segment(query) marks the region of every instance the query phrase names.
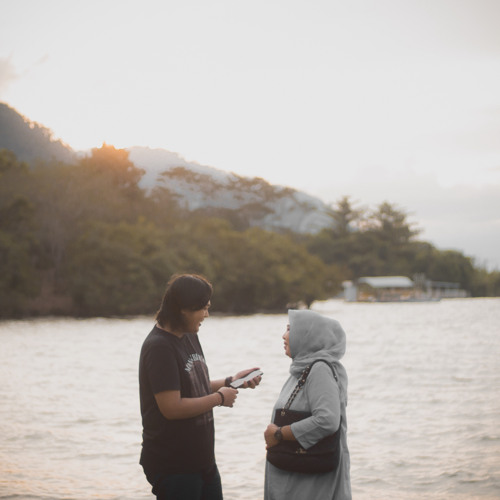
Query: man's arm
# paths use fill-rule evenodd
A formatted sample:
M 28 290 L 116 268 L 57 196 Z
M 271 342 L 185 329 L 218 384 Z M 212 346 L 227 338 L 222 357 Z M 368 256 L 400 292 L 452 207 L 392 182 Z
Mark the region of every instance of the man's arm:
M 171 420 L 185 419 L 195 417 L 211 410 L 216 406 L 222 405 L 228 407 L 232 407 L 237 396 L 238 390 L 226 387 L 220 387 L 213 393 L 205 396 L 194 398 L 181 398 L 180 391 L 176 390 L 164 391 L 154 395 L 160 411 L 165 418 Z
M 210 383 L 211 388 L 212 392 L 216 392 L 218 390 L 222 387 L 225 387 L 225 379 L 219 379 L 215 380 L 211 380 Z
M 211 380 L 210 383 L 212 392 L 216 392 L 220 388 L 225 386 L 225 379 L 219 379 L 215 380 Z M 240 388 L 254 388 L 259 384 L 261 380 L 261 376 L 258 376 L 249 381 L 244 383 Z M 257 370 L 259 368 L 252 368 L 250 369 L 242 370 L 232 377 L 230 379 L 234 380 L 244 377 L 253 371 Z

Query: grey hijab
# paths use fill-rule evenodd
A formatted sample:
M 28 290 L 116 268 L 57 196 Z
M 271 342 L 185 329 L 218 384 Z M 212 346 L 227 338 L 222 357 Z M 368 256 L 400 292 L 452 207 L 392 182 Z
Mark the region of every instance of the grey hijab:
M 322 359 L 332 364 L 339 378 L 340 394 L 342 403 L 347 404 L 347 388 L 348 380 L 346 370 L 339 361 L 345 353 L 346 347 L 346 335 L 339 322 L 310 310 L 288 310 L 290 329 L 289 342 L 292 361 L 289 373 L 298 378 L 304 369 L 315 360 Z

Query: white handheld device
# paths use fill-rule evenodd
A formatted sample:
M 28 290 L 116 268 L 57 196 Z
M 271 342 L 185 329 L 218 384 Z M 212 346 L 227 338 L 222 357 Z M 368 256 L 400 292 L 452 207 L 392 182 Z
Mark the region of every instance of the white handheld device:
M 264 373 L 262 371 L 258 369 L 253 371 L 244 377 L 235 380 L 230 383 L 230 386 L 235 389 L 241 386 L 246 382 L 254 378 L 255 377 L 260 376 Z

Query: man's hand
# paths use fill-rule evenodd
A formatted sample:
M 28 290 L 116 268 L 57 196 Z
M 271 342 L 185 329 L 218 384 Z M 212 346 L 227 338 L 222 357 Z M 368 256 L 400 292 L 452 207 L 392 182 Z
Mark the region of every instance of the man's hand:
M 259 385 L 262 378 L 261 376 L 257 376 L 250 380 L 245 382 L 244 383 L 240 388 L 249 388 L 253 389 L 258 385 Z M 249 369 L 247 369 L 239 372 L 233 377 L 233 381 L 244 377 L 251 373 L 251 372 L 260 369 L 257 367 Z
M 238 391 L 239 390 L 228 387 L 222 387 L 216 392 L 219 392 L 223 394 L 224 400 L 221 406 L 232 407 L 237 397 Z

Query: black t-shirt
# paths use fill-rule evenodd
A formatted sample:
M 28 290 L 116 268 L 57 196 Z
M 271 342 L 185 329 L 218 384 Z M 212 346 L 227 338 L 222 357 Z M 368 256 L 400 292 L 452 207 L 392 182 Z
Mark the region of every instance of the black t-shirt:
M 180 338 L 155 326 L 145 340 L 140 354 L 139 371 L 140 400 L 143 428 L 143 442 L 140 462 L 147 472 L 185 473 L 202 471 L 213 466 L 215 462 L 214 451 L 214 429 L 213 412 L 210 411 L 196 417 L 177 420 L 168 420 L 161 413 L 153 395 L 166 390 L 179 390 L 183 398 L 200 397 L 211 393 L 210 382 L 208 370 L 197 334 L 186 334 Z

